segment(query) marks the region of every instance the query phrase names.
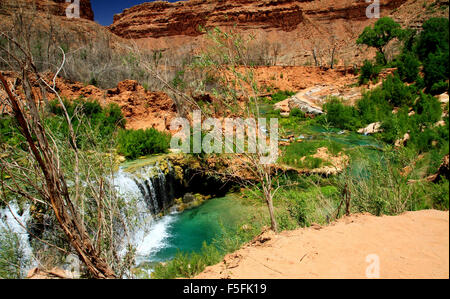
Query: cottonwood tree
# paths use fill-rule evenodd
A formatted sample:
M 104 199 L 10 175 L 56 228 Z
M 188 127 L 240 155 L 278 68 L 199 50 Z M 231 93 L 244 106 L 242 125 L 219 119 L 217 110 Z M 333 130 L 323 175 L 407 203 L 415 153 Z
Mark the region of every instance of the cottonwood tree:
M 402 38 L 404 33 L 399 24 L 395 22 L 392 18 L 388 17 L 383 17 L 376 22 L 373 27 L 367 26 L 357 40 L 357 44 L 361 45 L 362 44 L 372 47 L 376 48 L 380 55 L 383 63 L 387 65 L 386 50 L 387 45 L 394 39 L 397 38 Z

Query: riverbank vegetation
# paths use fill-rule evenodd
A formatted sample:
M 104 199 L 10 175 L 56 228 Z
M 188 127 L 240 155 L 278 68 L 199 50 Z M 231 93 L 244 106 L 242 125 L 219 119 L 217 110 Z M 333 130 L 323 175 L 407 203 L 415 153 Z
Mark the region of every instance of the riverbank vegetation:
M 168 85 L 175 102 L 191 107 L 192 102 L 208 116 L 228 114 L 241 117 L 278 118 L 281 135 L 287 136 L 276 165 L 265 166 L 258 164 L 262 153 L 241 158 L 245 166 L 238 169 L 229 167 L 216 175 L 234 182 L 241 188 L 238 195 L 242 204 L 250 207 L 248 215 L 235 228 L 227 228 L 212 242 L 204 244 L 201 251 L 192 253 L 180 252 L 171 260 L 152 267 L 152 278 L 170 278 L 193 277 L 210 265 L 216 264 L 228 253 L 236 250 L 268 228 L 280 231 L 331 223 L 345 214 L 367 212 L 376 215 L 396 215 L 403 212 L 430 208 L 449 210 L 449 192 L 448 173 L 439 172 L 443 159 L 449 152 L 449 130 L 448 103 L 444 106 L 435 96 L 448 90 L 449 69 L 448 56 L 448 19 L 432 19 L 424 23 L 421 34 L 403 30 L 391 19 L 383 18 L 372 27 L 366 29 L 357 43 L 377 48 L 378 54 L 375 61 L 366 61 L 360 70 L 360 85 L 379 82 L 379 86 L 366 91 L 354 106 L 348 106 L 343 99 L 331 96 L 324 105 L 325 115 L 312 117 L 297 109 L 292 110 L 289 116 L 281 116 L 280 112 L 262 108 L 294 96 L 294 91 L 280 91 L 260 100 L 263 91 L 256 85 L 252 70 L 239 71 L 239 67 L 249 62 L 238 53 L 245 52 L 245 39 L 240 35 L 216 29 L 207 33 L 215 43 L 208 52 L 193 58 L 187 72 L 178 75 Z M 61 262 L 70 252 L 84 258 L 83 277 L 134 277 L 136 248 L 122 243 L 129 229 L 136 225 L 138 210 L 116 192 L 111 182 L 117 169 L 116 153 L 132 160 L 147 155 L 168 152 L 170 136 L 155 130 L 128 130 L 120 108 L 116 105 L 103 106 L 89 99 L 55 100 L 39 111 L 29 98 L 24 123 L 18 110 L 15 117 L 0 115 L 1 207 L 6 208 L 11 200 L 25 201 L 32 207 L 33 247 L 40 255 L 40 262 L 50 265 Z M 23 251 L 19 250 L 17 234 L 0 236 L 0 276 L 8 278 L 23 276 Z M 335 168 L 328 158 L 316 155 L 324 148 L 331 157 L 342 157 L 342 171 L 316 173 L 312 171 L 324 167 Z M 221 102 L 201 103 L 191 96 L 195 92 L 214 94 Z M 398 56 L 388 59 L 385 49 L 392 40 L 402 42 Z M 371 136 L 364 136 L 356 131 L 374 123 L 380 123 L 380 129 Z M 249 179 L 243 179 L 240 171 L 245 168 L 257 174 Z M 396 69 L 384 79 L 379 79 L 380 72 L 388 68 Z M 196 80 L 186 83 L 189 70 L 196 74 Z M 249 99 L 250 104 L 240 108 L 241 97 Z M 142 67 L 151 73 L 153 61 Z M 205 161 L 210 156 L 201 154 L 194 157 Z M 63 221 L 56 216 L 60 212 L 68 218 Z M 78 236 L 77 240 L 66 238 L 73 233 Z M 131 60 L 140 61 L 137 53 Z M 38 150 L 30 151 L 37 144 Z M 282 172 L 279 166 L 287 166 Z
M 335 155 L 342 153 L 349 157 L 348 166 L 339 174 L 329 177 L 318 175 L 299 175 L 295 173 L 286 173 L 273 180 L 284 186 L 274 197 L 275 216 L 280 230 L 290 230 L 315 224 L 326 225 L 345 214 L 366 212 L 376 215 L 397 215 L 404 212 L 426 209 L 449 210 L 449 191 L 448 172 L 433 181 L 424 179 L 433 174 L 438 173 L 444 157 L 449 153 L 449 131 L 448 104 L 441 104 L 434 95 L 448 91 L 448 19 L 432 19 L 423 24 L 424 30 L 418 35 L 403 31 L 393 20 L 384 19 L 374 26 L 379 33 L 376 38 L 380 38 L 384 32 L 389 32 L 389 40 L 382 42 L 375 40 L 369 42 L 363 35 L 369 35 L 371 29 L 366 29 L 359 41 L 370 46 L 377 45 L 379 53 L 375 62 L 368 61 L 361 67 L 360 84 L 376 80 L 383 68 L 395 67 L 396 71 L 383 80 L 380 86 L 365 92 L 355 106 L 348 106 L 339 98 L 331 97 L 324 107 L 326 114 L 314 119 L 305 118 L 304 114 L 291 113 L 289 118 L 283 117 L 277 112 L 269 110 L 265 116 L 279 118 L 281 131 L 293 134 L 303 134 L 302 139 L 285 147 L 279 162 L 299 168 L 317 168 L 324 165 L 324 161 L 312 157 L 322 146 Z M 257 212 L 262 203 L 260 189 L 249 187 L 241 193 L 242 202 L 253 207 L 254 215 L 233 230 L 210 244 L 205 244 L 202 251 L 190 254 L 179 253 L 174 260 L 157 266 L 153 274 L 154 278 L 192 277 L 204 270 L 206 266 L 218 263 L 226 253 L 232 252 L 261 232 L 268 221 L 263 214 Z M 384 56 L 384 48 L 394 37 L 403 41 L 403 48 L 400 54 L 391 61 Z M 381 130 L 372 136 L 358 136 L 357 130 L 375 122 L 381 122 Z M 283 92 L 271 99 L 276 102 L 286 99 L 291 93 Z M 228 248 L 219 244 L 235 244 Z

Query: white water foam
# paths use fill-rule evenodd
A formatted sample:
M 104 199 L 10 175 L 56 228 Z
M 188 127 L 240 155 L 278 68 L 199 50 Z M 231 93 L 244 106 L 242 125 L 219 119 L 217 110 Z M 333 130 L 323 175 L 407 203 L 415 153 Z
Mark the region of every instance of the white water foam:
M 29 236 L 27 231 L 25 228 L 27 222 L 30 217 L 29 207 L 26 207 L 22 215 L 19 215 L 19 208 L 17 204 L 12 202 L 8 205 L 10 206 L 0 210 L 0 227 L 4 228 L 18 235 L 20 241 L 20 245 L 22 249 L 27 260 L 32 260 L 32 249 L 29 242 Z
M 148 257 L 156 253 L 160 250 L 166 247 L 168 244 L 167 242 L 170 236 L 169 229 L 172 224 L 176 219 L 176 215 L 168 215 L 154 222 L 147 233 L 145 233 L 140 244 L 137 248 L 137 255 L 143 257 Z
M 157 219 L 152 216 L 146 204 L 138 187 L 133 179 L 137 179 L 135 175 L 127 173 L 121 169 L 116 175 L 114 179 L 115 186 L 120 194 L 126 199 L 128 204 L 132 204 L 137 205 L 139 223 L 139 227 L 135 231 L 131 232 L 130 241 L 136 248 L 136 260 L 137 264 L 148 261 L 151 255 L 168 246 L 168 240 L 170 237 L 169 230 L 171 225 L 176 219 L 176 213 L 162 217 L 161 219 Z M 141 170 L 141 176 L 146 177 L 144 170 Z

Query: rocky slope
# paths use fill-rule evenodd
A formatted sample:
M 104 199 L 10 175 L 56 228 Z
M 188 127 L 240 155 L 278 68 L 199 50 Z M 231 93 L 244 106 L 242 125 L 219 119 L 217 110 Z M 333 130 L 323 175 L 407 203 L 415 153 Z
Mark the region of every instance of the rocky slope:
M 338 54 L 335 58 L 342 64 L 357 63 L 371 53 L 357 47 L 354 42 L 365 26 L 372 24 L 375 20 L 366 18 L 366 9 L 368 5 L 365 1 L 345 0 L 341 1 L 323 0 L 263 0 L 214 1 L 198 0 L 191 0 L 173 3 L 163 2 L 146 3 L 131 8 L 115 16 L 113 24 L 109 27 L 112 32 L 121 37 L 138 40 L 139 45 L 153 49 L 170 49 L 179 48 L 181 52 L 204 45 L 205 40 L 198 26 L 209 28 L 218 26 L 228 28 L 234 27 L 239 30 L 255 36 L 255 40 L 250 46 L 250 50 L 256 59 L 266 60 L 268 56 L 273 58 L 269 63 L 288 65 L 315 64 L 312 53 L 314 49 L 321 64 L 330 59 L 331 48 L 336 47 Z M 408 0 L 381 0 L 381 14 L 385 17 Z
M 38 11 L 51 14 L 57 16 L 66 16 L 66 8 L 71 4 L 66 2 L 66 0 L 4 0 L 0 0 L 0 14 L 7 14 L 12 11 L 16 11 L 21 8 L 29 10 L 34 8 Z M 80 0 L 80 16 L 81 18 L 93 21 L 94 19 L 94 14 L 92 9 L 90 0 Z
M 164 92 L 153 92 L 145 90 L 137 81 L 131 80 L 121 81 L 116 88 L 104 90 L 92 85 L 88 85 L 78 82 L 71 82 L 61 78 L 56 78 L 56 89 L 62 98 L 71 99 L 84 98 L 92 100 L 96 100 L 102 105 L 107 105 L 111 103 L 115 103 L 119 105 L 127 122 L 126 126 L 130 129 L 143 129 L 154 128 L 160 131 L 169 131 L 170 123 L 176 116 L 176 108 L 174 103 Z M 18 78 L 17 74 L 13 72 L 3 72 L 3 74 L 11 84 Z M 38 83 L 32 80 L 33 88 L 33 92 L 36 94 L 38 99 L 42 100 L 42 95 Z M 57 97 L 47 89 L 47 99 L 52 100 Z M 1 87 L 0 92 L 1 99 L 6 97 L 5 90 Z M 53 74 L 46 74 L 45 76 L 49 82 Z M 0 103 L 0 111 L 2 111 L 2 106 Z
M 292 0 L 232 0 L 223 1 L 192 0 L 175 3 L 161 2 L 144 3 L 128 9 L 114 17 L 114 22 L 110 27 L 115 34 L 127 38 L 144 38 L 180 35 L 195 36 L 200 35 L 199 26 L 205 27 L 226 26 L 236 26 L 242 29 L 260 29 L 269 30 L 273 29 L 287 32 L 295 30 L 297 26 L 310 20 L 314 22 L 329 22 L 334 20 L 343 19 L 350 21 L 367 19 L 366 12 L 367 4 L 363 1 L 344 1 L 302 0 L 298 1 Z M 382 8 L 389 10 L 396 8 L 407 0 L 382 0 Z

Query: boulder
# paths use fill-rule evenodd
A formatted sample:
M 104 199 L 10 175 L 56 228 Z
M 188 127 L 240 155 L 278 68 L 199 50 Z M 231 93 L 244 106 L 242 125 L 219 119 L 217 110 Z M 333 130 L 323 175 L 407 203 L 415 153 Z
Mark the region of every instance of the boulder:
M 274 110 L 280 110 L 282 114 L 283 113 L 290 113 L 291 109 L 290 108 L 289 102 L 290 104 L 290 98 L 289 98 L 285 100 L 277 103 L 274 106 Z
M 296 109 L 300 109 L 302 111 L 307 114 L 314 115 L 320 115 L 324 113 L 322 109 L 316 106 L 313 106 L 312 104 L 305 100 L 303 100 L 296 96 L 294 96 L 289 99 L 289 106 L 290 110 Z
M 406 133 L 403 138 L 396 141 L 395 143 L 395 147 L 400 147 L 405 146 L 408 141 L 409 141 L 411 136 L 410 135 L 409 133 Z
M 438 98 L 440 102 L 444 104 L 449 103 L 449 95 L 448 93 L 444 93 L 440 95 L 439 94 Z
M 378 133 L 382 131 L 381 128 L 381 122 L 377 122 L 369 125 L 365 128 L 358 130 L 358 133 L 362 134 L 367 135 Z
M 196 200 L 196 197 L 191 193 L 186 193 L 183 198 L 183 203 L 190 203 Z

